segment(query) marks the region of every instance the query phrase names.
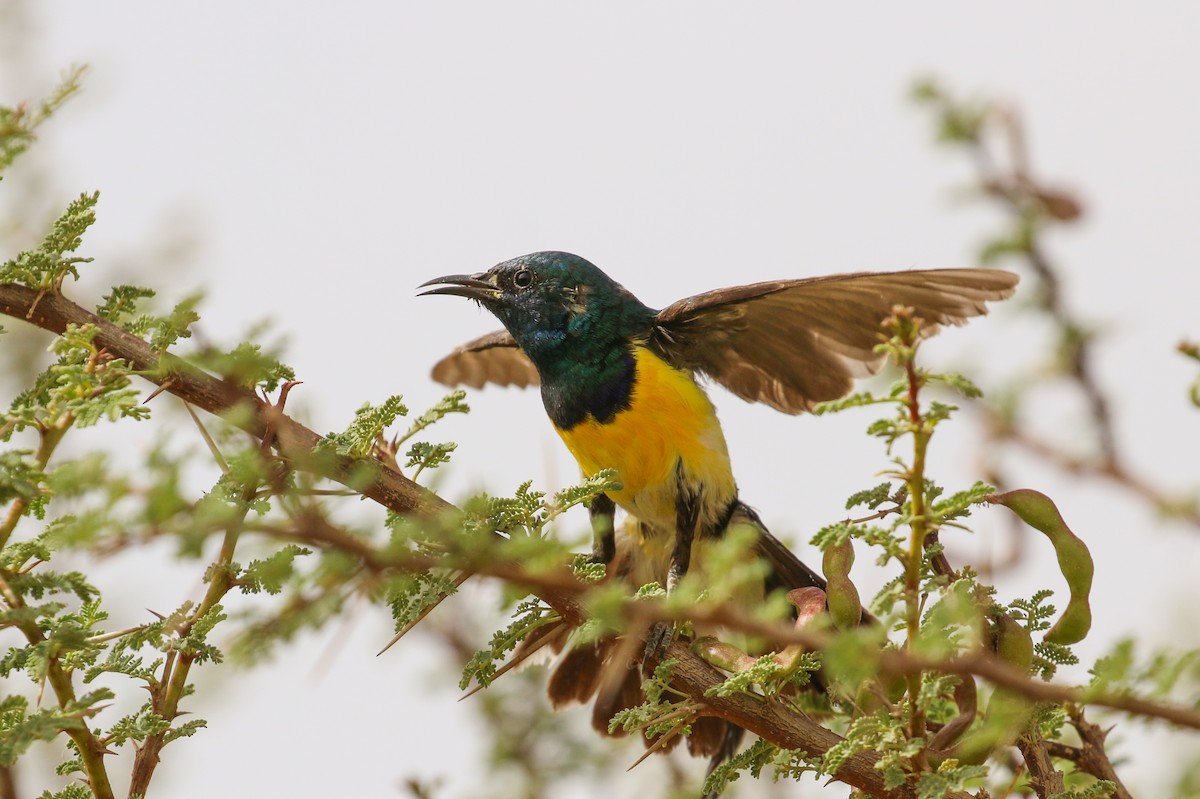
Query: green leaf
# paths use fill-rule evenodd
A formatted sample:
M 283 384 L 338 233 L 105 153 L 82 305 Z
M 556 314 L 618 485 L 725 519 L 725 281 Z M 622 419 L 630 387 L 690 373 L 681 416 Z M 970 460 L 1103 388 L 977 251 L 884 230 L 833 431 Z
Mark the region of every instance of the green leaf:
M 35 289 L 43 290 L 56 289 L 68 275 L 78 280 L 77 263 L 91 262 L 92 258 L 68 257 L 68 253 L 75 252 L 82 244 L 82 235 L 96 221 L 95 209 L 100 193 L 95 192 L 91 194 L 82 194 L 72 202 L 56 221 L 38 249 L 23 252 L 0 266 L 0 283 L 16 283 Z
M 441 465 L 449 462 L 451 453 L 457 448 L 457 444 L 453 442 L 448 442 L 436 444 L 425 442 L 416 442 L 410 448 L 406 454 L 407 459 L 406 468 L 417 467 L 414 478 L 427 468 L 436 468 Z
M 155 293 L 152 289 L 129 285 L 119 285 L 112 288 L 108 294 L 104 296 L 104 301 L 97 309 L 97 315 L 111 322 L 122 326 L 139 336 L 145 333 L 144 329 L 131 329 L 124 324 L 137 312 L 138 305 L 141 300 L 154 297 Z
M 23 102 L 14 107 L 0 106 L 0 173 L 4 172 L 35 140 L 37 129 L 48 119 L 69 99 L 79 91 L 86 68 L 82 65 L 73 67 L 65 73 L 56 89 L 47 97 L 31 107 Z
M 415 419 L 409 429 L 397 439 L 397 443 L 404 443 L 423 430 L 450 414 L 455 413 L 468 413 L 470 409 L 464 401 L 467 392 L 460 390 L 456 390 L 448 394 L 432 407 Z
M 858 392 L 838 399 L 817 403 L 811 412 L 816 416 L 840 412 L 853 408 L 886 403 L 895 403 L 894 399 L 890 397 L 877 397 L 868 392 Z
M 458 686 L 465 690 L 473 681 L 484 687 L 488 686 L 496 671 L 497 665 L 519 642 L 536 629 L 559 619 L 557 614 L 535 596 L 522 602 L 517 606 L 509 625 L 493 634 L 488 648 L 478 651 L 465 666 Z
M 964 397 L 970 399 L 982 397 L 983 393 L 976 385 L 963 375 L 955 373 L 944 373 L 942 374 L 932 374 L 928 375 L 928 380 L 942 383 L 954 389 Z
M 283 382 L 294 381 L 296 376 L 294 370 L 289 366 L 283 363 L 273 354 L 264 353 L 261 345 L 247 342 L 242 342 L 227 352 L 215 350 L 202 353 L 200 357 L 194 359 L 197 365 L 217 373 L 230 382 L 248 389 L 256 388 L 268 392 L 276 391 Z
M 401 395 L 393 395 L 377 406 L 365 402 L 356 412 L 354 419 L 343 433 L 331 433 L 322 439 L 319 447 L 331 449 L 340 455 L 354 457 L 366 457 L 381 438 L 384 432 L 398 417 L 407 415 L 409 409 L 403 404 Z
M 181 338 L 189 338 L 191 334 L 190 326 L 200 318 L 195 308 L 202 298 L 201 294 L 193 294 L 180 302 L 165 316 L 157 318 L 151 326 L 152 335 L 150 339 L 150 344 L 153 349 L 159 352 L 165 352 Z
M 859 505 L 863 505 L 872 510 L 876 509 L 880 504 L 891 499 L 892 483 L 885 482 L 877 485 L 872 488 L 863 490 L 850 495 L 846 501 L 845 508 L 849 510 Z
M 311 554 L 311 550 L 294 544 L 289 544 L 265 559 L 252 561 L 246 568 L 238 581 L 244 593 L 264 592 L 274 595 L 280 593 L 295 571 L 295 561 L 297 557 Z

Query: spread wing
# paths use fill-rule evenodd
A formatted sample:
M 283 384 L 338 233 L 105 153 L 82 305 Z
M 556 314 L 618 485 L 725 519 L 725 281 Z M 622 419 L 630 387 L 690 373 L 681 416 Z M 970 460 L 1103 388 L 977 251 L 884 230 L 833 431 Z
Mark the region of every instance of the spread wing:
M 433 379 L 447 386 L 466 385 L 473 388 L 481 388 L 486 382 L 504 386 L 513 385 L 521 388 L 539 384 L 539 376 L 535 367 L 507 331 L 501 330 L 480 337 L 460 346 L 434 366 L 432 372 Z
M 980 269 L 951 269 L 879 273 L 857 273 L 807 279 L 774 281 L 712 291 L 680 301 L 659 312 L 651 343 L 675 366 L 700 371 L 747 401 L 763 402 L 792 415 L 808 410 L 816 403 L 841 397 L 850 391 L 853 379 L 875 371 L 884 359 L 872 350 L 879 341 L 880 325 L 894 305 L 911 306 L 927 324 L 925 334 L 933 333 L 940 324 L 961 324 L 968 318 L 986 313 L 986 303 L 1011 297 L 1019 278 L 1010 272 Z

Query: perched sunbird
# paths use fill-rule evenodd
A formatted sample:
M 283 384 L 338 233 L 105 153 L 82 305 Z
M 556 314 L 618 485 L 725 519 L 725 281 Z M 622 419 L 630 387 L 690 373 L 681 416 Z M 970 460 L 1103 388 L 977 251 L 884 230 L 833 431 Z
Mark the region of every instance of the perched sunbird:
M 1010 297 L 1019 279 L 1015 274 L 997 270 L 955 269 L 848 274 L 773 281 L 720 289 L 680 300 L 662 310 L 651 309 L 588 260 L 566 252 L 538 252 L 508 260 L 478 274 L 441 276 L 422 285 L 439 285 L 424 294 L 447 294 L 475 299 L 500 320 L 506 328 L 464 344 L 434 367 L 433 378 L 448 385 L 539 385 L 545 409 L 555 429 L 588 477 L 605 468 L 615 469 L 622 488 L 593 502 L 594 558 L 608 564 L 617 553 L 613 523 L 614 502 L 628 513 L 627 569 L 636 585 L 657 581 L 670 592 L 691 567 L 703 568 L 704 546 L 736 521 L 750 522 L 760 531 L 759 552 L 772 570 L 767 587 L 799 588 L 826 584 L 766 530 L 739 497 L 726 443 L 713 404 L 696 378 L 703 374 L 749 402 L 762 402 L 791 415 L 849 393 L 854 379 L 875 371 L 884 358 L 876 352 L 884 320 L 896 305 L 910 306 L 925 323 L 924 333 L 986 313 L 986 303 Z M 718 761 L 736 751 L 742 730 L 726 724 L 715 743 L 698 747 Z M 673 627 L 658 624 L 645 644 L 648 657 L 657 658 L 672 641 Z M 586 700 L 596 690 L 593 684 L 570 697 Z

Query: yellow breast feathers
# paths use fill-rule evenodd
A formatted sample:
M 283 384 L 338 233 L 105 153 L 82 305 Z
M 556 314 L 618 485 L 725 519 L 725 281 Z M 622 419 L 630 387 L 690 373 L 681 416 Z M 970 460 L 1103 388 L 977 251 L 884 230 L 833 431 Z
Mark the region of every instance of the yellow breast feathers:
M 646 523 L 673 532 L 675 525 L 675 498 L 680 478 L 701 491 L 701 520 L 712 522 L 737 495 L 726 443 L 710 399 L 687 371 L 675 369 L 643 346 L 634 347 L 636 373 L 629 407 L 603 425 L 590 416 L 569 430 L 557 430 L 586 476 L 608 467 L 616 470 L 623 489 L 610 495 L 617 504 Z

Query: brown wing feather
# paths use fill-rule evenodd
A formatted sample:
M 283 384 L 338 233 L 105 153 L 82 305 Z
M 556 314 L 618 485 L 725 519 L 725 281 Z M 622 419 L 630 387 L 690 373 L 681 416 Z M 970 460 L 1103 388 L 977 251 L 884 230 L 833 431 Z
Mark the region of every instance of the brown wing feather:
M 512 385 L 523 388 L 540 384 L 536 368 L 507 331 L 500 330 L 480 337 L 460 346 L 434 366 L 432 372 L 433 379 L 447 386 L 465 385 L 474 388 L 481 388 L 486 382 L 502 386 Z
M 1005 271 L 977 269 L 951 269 L 880 273 L 856 273 L 798 280 L 775 281 L 711 291 L 679 301 L 659 313 L 651 341 L 675 365 L 703 372 L 745 400 L 763 402 L 792 415 L 810 409 L 815 403 L 837 398 L 849 392 L 854 378 L 876 371 L 883 359 L 874 352 L 882 321 L 896 304 L 911 306 L 927 323 L 925 334 L 932 334 L 941 324 L 960 324 L 970 317 L 986 313 L 986 303 L 1011 297 L 1019 276 Z

